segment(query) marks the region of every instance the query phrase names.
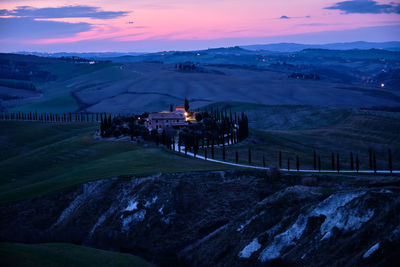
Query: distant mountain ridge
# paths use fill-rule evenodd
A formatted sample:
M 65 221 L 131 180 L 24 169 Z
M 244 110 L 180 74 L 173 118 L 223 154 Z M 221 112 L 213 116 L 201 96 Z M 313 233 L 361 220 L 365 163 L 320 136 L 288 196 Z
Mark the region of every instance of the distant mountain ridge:
M 214 48 L 186 51 L 162 51 L 153 53 L 143 52 L 58 52 L 54 53 L 38 52 L 17 52 L 16 54 L 41 56 L 42 57 L 67 57 L 76 56 L 89 59 L 97 59 L 114 58 L 128 56 L 139 56 L 147 54 L 152 54 L 179 53 L 183 54 L 205 52 L 219 54 L 245 53 L 250 54 L 259 51 L 284 53 L 293 52 L 297 52 L 307 49 L 347 50 L 351 50 L 358 49 L 362 50 L 377 49 L 382 49 L 390 51 L 400 51 L 400 42 L 387 42 L 377 43 L 360 41 L 358 42 L 322 44 L 323 45 L 313 44 L 283 43 L 263 44 L 239 46 L 225 47 Z
M 263 50 L 277 52 L 296 52 L 301 51 L 305 49 L 318 49 L 341 50 L 346 50 L 359 49 L 363 50 L 374 49 L 381 49 L 393 51 L 400 51 L 400 42 L 384 42 L 380 43 L 366 42 L 360 41 L 358 42 L 341 43 L 321 44 L 309 44 L 287 43 L 261 44 L 257 45 L 252 45 L 240 46 L 241 48 L 249 50 Z
M 58 52 L 54 53 L 38 52 L 27 52 L 23 51 L 21 52 L 17 52 L 17 54 L 28 55 L 33 55 L 43 57 L 51 57 L 55 58 L 64 57 L 68 57 L 77 56 L 82 58 L 93 59 L 107 58 L 123 56 L 136 56 L 145 54 L 146 53 L 136 52 L 75 52 Z

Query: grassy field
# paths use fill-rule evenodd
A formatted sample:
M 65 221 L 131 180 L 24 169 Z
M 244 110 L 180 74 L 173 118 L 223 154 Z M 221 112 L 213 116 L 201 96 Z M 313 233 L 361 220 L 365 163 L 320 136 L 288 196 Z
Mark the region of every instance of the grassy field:
M 1 171 L 0 178 L 0 202 L 14 201 L 33 197 L 59 190 L 71 186 L 94 180 L 124 175 L 133 175 L 150 174 L 164 172 L 176 172 L 226 169 L 228 166 L 203 161 L 186 157 L 180 154 L 172 153 L 164 148 L 158 147 L 151 143 L 134 144 L 129 142 L 97 141 L 92 137 L 98 125 L 81 123 L 63 124 L 47 124 L 35 122 L 0 122 L 0 167 Z
M 325 107 L 297 106 L 269 106 L 244 103 L 217 103 L 213 107 L 232 109 L 232 111 L 244 111 L 249 115 L 250 134 L 249 138 L 238 144 L 226 148 L 226 157 L 228 161 L 235 162 L 235 152 L 239 151 L 239 163 L 248 163 L 248 148 L 252 150 L 252 164 L 262 166 L 262 156 L 266 157 L 266 166 L 278 166 L 279 152 L 282 151 L 282 167 L 287 169 L 287 160 L 290 159 L 292 169 L 295 168 L 296 154 L 300 159 L 300 168 L 313 169 L 313 150 L 320 156 L 323 169 L 331 169 L 331 152 L 335 153 L 335 161 L 338 152 L 341 160 L 341 169 L 350 169 L 350 152 L 353 152 L 354 161 L 357 153 L 359 156 L 361 169 L 369 169 L 368 149 L 371 148 L 376 153 L 377 169 L 388 169 L 388 149 L 392 149 L 393 168 L 400 169 L 400 114 L 392 112 L 382 112 L 353 109 L 344 109 Z M 222 159 L 222 149 L 215 149 L 216 159 Z
M 43 267 L 50 266 L 54 267 L 71 266 L 92 266 L 96 267 L 105 266 L 152 266 L 152 265 L 140 258 L 133 255 L 113 252 L 65 243 L 24 244 L 12 243 L 0 243 L 0 266 L 38 266 Z

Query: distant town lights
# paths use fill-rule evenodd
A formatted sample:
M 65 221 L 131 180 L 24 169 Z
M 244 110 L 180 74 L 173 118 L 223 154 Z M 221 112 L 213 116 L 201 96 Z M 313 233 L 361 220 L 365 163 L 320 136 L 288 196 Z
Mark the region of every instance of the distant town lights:
M 386 86 L 385 85 L 384 83 L 381 83 L 381 86 L 382 88 Z

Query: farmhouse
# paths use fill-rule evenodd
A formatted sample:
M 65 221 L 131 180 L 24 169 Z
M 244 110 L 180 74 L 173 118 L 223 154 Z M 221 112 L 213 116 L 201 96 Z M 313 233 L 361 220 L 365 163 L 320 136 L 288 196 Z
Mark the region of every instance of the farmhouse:
M 163 130 L 167 129 L 171 127 L 174 128 L 178 128 L 184 126 L 188 124 L 186 120 L 185 113 L 183 112 L 178 112 L 176 111 L 172 112 L 166 111 L 162 111 L 164 112 L 150 113 L 149 115 L 146 121 L 145 120 L 145 125 L 149 130 L 150 131 L 154 129 L 163 129 Z

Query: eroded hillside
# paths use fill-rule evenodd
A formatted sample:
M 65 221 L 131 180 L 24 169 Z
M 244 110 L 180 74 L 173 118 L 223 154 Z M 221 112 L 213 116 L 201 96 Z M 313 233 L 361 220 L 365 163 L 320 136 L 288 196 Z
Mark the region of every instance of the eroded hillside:
M 323 266 L 335 263 L 349 266 L 357 264 L 384 265 L 399 261 L 400 219 L 398 212 L 400 208 L 400 185 L 397 177 L 369 177 L 317 176 L 303 175 L 293 176 L 281 175 L 275 172 L 225 171 L 221 172 L 197 172 L 177 174 L 164 174 L 141 177 L 122 177 L 92 182 L 60 192 L 30 200 L 14 203 L 2 204 L 0 208 L 1 236 L 2 241 L 25 242 L 69 242 L 135 254 L 159 265 L 236 266 L 273 264 L 282 264 L 308 266 L 312 265 Z

